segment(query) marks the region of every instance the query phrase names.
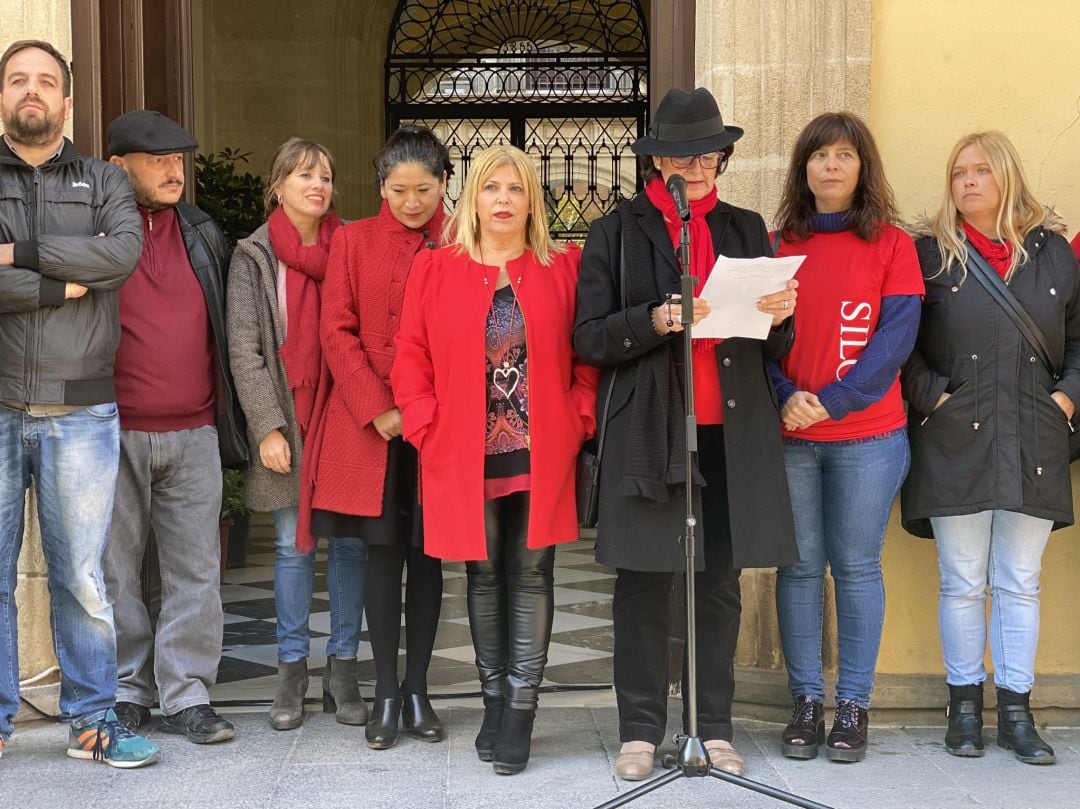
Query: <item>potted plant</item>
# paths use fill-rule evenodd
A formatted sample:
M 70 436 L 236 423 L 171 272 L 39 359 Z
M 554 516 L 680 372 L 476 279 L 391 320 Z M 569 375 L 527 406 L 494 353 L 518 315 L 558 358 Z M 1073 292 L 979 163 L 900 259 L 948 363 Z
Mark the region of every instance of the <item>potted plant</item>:
M 247 540 L 250 523 L 250 512 L 245 505 L 244 498 L 245 475 L 243 471 L 227 468 L 223 473 L 223 483 L 220 524 L 222 559 L 222 572 L 227 567 L 239 567 L 244 565 L 246 561 Z

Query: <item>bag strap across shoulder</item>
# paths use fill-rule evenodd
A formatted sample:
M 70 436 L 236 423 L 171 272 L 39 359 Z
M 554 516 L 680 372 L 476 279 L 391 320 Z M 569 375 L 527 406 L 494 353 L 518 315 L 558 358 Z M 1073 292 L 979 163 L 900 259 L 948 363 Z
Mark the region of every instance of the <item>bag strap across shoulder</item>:
M 969 246 L 968 251 L 967 267 L 971 273 L 984 287 L 1010 318 L 1021 334 L 1038 356 L 1039 360 L 1055 379 L 1060 378 L 1060 372 L 1053 362 L 1045 335 L 997 272 L 992 269 L 978 252 Z

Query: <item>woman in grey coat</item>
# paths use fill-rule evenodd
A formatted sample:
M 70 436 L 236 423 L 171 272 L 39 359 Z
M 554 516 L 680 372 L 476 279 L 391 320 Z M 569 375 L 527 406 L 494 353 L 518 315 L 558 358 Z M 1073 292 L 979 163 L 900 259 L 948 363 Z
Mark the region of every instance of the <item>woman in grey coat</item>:
M 278 687 L 270 715 L 272 727 L 283 731 L 302 724 L 310 640 L 308 624 L 315 569 L 314 548 L 297 537 L 300 498 L 302 437 L 313 417 L 316 387 L 325 380 L 319 337 L 320 284 L 325 273 L 330 241 L 341 221 L 332 207 L 334 161 L 328 150 L 314 142 L 294 137 L 278 148 L 267 187 L 268 222 L 238 244 L 230 266 L 227 311 L 230 360 L 238 397 L 247 419 L 251 466 L 247 476 L 246 502 L 250 509 L 273 512 L 276 538 L 275 585 L 278 655 Z M 323 674 L 324 708 L 336 711 L 338 722 L 362 726 L 367 720 L 367 710 L 357 688 L 356 658 L 361 628 L 366 547 L 358 538 L 330 539 L 327 583 L 332 623 Z

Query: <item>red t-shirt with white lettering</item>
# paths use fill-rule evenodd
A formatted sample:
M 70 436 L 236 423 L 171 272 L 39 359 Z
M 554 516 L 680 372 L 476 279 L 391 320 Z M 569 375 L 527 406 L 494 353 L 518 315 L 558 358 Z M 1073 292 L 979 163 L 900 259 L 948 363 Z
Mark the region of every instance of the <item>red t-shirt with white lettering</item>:
M 792 243 L 781 241 L 778 256 L 803 255 L 807 257 L 795 276 L 799 282 L 796 318 L 796 338 L 792 349 L 781 362 L 783 372 L 799 389 L 815 393 L 844 376 L 860 357 L 877 326 L 882 297 L 898 295 L 923 295 L 924 284 L 913 240 L 896 226 L 885 225 L 877 239 L 867 243 L 848 231 L 814 233 L 807 241 Z M 853 411 L 839 421 L 828 419 L 794 432 L 783 430 L 785 436 L 816 441 L 848 440 L 881 434 L 904 426 L 906 422 L 898 378 L 883 398 L 862 411 Z

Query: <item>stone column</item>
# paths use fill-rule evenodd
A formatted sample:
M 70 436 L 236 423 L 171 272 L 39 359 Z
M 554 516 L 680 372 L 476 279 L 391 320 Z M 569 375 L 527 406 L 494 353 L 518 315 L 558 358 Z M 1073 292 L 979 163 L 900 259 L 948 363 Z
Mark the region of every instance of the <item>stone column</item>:
M 717 98 L 726 123 L 744 128 L 746 135 L 737 143 L 730 168 L 718 183 L 722 199 L 760 212 L 770 224 L 777 208 L 790 149 L 799 131 L 815 114 L 842 109 L 867 117 L 870 109 L 871 0 L 697 0 L 696 85 L 709 88 Z

